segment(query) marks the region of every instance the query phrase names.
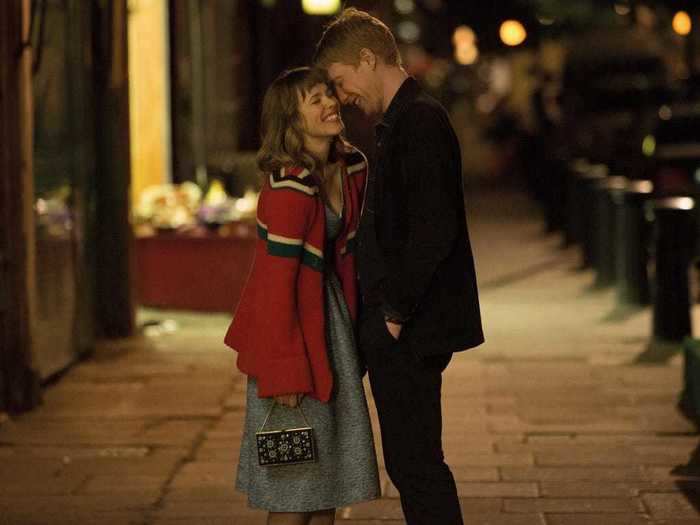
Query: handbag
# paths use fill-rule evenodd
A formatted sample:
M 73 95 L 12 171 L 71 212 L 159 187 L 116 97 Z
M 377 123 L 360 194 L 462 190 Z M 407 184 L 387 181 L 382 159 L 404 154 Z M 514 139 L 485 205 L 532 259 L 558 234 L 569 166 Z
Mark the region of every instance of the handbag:
M 266 417 L 260 429 L 256 434 L 256 438 L 259 466 L 277 466 L 312 462 L 316 460 L 313 429 L 307 421 L 300 404 L 297 407 L 306 426 L 297 428 L 265 431 L 265 427 L 277 402 L 273 400 Z

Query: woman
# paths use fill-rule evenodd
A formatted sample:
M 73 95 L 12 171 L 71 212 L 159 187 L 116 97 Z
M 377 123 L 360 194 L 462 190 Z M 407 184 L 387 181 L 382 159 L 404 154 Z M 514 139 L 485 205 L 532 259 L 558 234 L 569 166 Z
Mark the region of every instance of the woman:
M 362 379 L 363 373 L 353 335 L 358 298 L 353 248 L 368 167 L 363 155 L 343 141 L 339 105 L 323 72 L 302 67 L 283 73 L 269 88 L 263 103 L 262 122 L 263 140 L 257 163 L 266 177 L 257 208 L 258 237 L 255 260 L 248 282 L 225 338 L 226 344 L 238 352 L 237 367 L 248 376 L 247 405 L 236 487 L 247 494 L 250 506 L 269 511 L 268 524 L 334 524 L 335 508 L 380 496 L 376 458 Z M 254 434 L 260 430 L 272 403 L 277 404 L 265 430 L 299 427 L 302 420 L 297 405 L 301 407 L 316 436 L 316 462 L 263 468 L 259 466 Z

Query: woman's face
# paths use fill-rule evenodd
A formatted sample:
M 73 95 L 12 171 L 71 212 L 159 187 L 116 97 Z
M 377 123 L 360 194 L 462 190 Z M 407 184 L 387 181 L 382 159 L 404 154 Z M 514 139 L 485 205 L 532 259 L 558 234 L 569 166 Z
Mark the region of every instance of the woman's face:
M 314 86 L 307 92 L 305 96 L 299 93 L 299 112 L 302 118 L 303 124 L 303 131 L 307 138 L 317 139 L 322 138 L 331 138 L 340 134 L 344 128 L 344 125 L 339 112 L 340 105 L 329 86 L 324 83 L 319 83 Z

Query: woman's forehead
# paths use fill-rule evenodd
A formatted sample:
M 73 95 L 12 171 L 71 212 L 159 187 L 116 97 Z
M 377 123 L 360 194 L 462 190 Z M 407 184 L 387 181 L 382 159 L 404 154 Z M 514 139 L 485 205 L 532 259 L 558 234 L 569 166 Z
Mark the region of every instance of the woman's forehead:
M 305 100 L 309 98 L 314 95 L 326 93 L 329 89 L 329 85 L 323 82 L 319 82 L 311 86 L 306 92 L 302 91 L 299 91 L 299 95 L 302 100 Z

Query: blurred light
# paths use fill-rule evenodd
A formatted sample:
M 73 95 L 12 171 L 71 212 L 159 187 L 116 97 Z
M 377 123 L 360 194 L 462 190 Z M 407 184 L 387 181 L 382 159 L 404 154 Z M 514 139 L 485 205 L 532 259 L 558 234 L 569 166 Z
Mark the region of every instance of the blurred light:
M 700 168 L 697 168 L 694 173 L 694 179 L 696 183 L 700 183 Z
M 302 8 L 306 14 L 315 15 L 331 15 L 337 12 L 340 8 L 341 0 L 302 0 Z
M 519 21 L 513 20 L 506 20 L 501 24 L 499 34 L 500 32 L 500 37 L 504 44 L 511 46 L 517 46 L 524 42 L 527 36 L 527 33 L 523 25 Z
M 493 61 L 489 78 L 491 89 L 494 93 L 500 96 L 505 96 L 511 92 L 513 83 L 511 65 L 509 61 L 500 58 Z
M 442 0 L 423 0 L 423 6 L 432 11 L 436 11 L 440 10 L 443 6 L 443 4 Z
M 394 3 L 395 8 L 398 13 L 405 15 L 411 14 L 415 10 L 415 5 L 414 0 L 395 0 Z
M 459 44 L 455 49 L 455 60 L 461 65 L 471 65 L 475 63 L 479 57 L 479 53 L 477 47 L 473 44 Z
M 266 8 L 273 8 L 276 4 L 276 0 L 260 0 L 261 5 Z
M 497 107 L 498 99 L 494 94 L 486 93 L 479 96 L 476 102 L 476 106 L 479 111 L 483 113 L 490 113 Z
M 420 27 L 414 22 L 409 20 L 407 20 L 399 23 L 397 27 L 397 33 L 400 38 L 404 41 L 408 43 L 413 43 L 417 42 L 420 37 L 421 31 Z
M 461 25 L 456 28 L 453 34 L 453 42 L 455 46 L 459 46 L 461 44 L 473 44 L 476 40 L 476 36 L 474 32 L 470 27 L 465 25 Z
M 661 106 L 658 113 L 659 117 L 663 120 L 670 120 L 672 116 L 672 112 L 670 107 L 666 105 L 662 105 L 664 106 Z
M 555 21 L 554 18 L 546 17 L 541 16 L 537 18 L 538 20 L 542 25 L 549 26 L 553 25 Z
M 631 12 L 631 8 L 627 5 L 623 4 L 615 4 L 614 7 L 615 12 L 619 15 L 623 16 L 627 15 Z
M 688 13 L 684 11 L 679 11 L 674 15 L 672 23 L 673 30 L 678 34 L 682 36 L 686 36 L 691 32 L 692 28 L 692 21 Z
M 685 210 L 691 210 L 695 207 L 694 199 L 690 197 L 677 197 L 673 198 L 673 202 L 676 207 Z
M 651 30 L 655 26 L 656 20 L 656 15 L 653 9 L 645 5 L 637 5 L 635 8 L 636 18 L 639 25 L 644 28 Z
M 656 141 L 654 135 L 647 135 L 644 139 L 642 145 L 642 151 L 644 155 L 649 157 L 653 156 L 656 150 Z

